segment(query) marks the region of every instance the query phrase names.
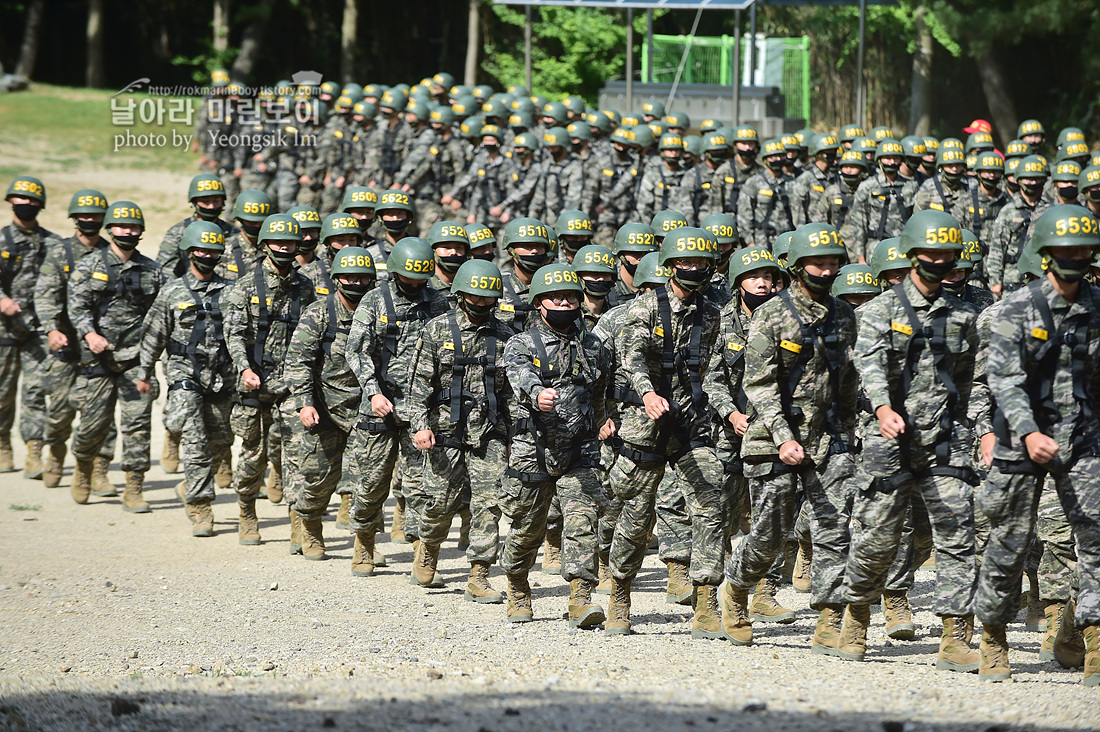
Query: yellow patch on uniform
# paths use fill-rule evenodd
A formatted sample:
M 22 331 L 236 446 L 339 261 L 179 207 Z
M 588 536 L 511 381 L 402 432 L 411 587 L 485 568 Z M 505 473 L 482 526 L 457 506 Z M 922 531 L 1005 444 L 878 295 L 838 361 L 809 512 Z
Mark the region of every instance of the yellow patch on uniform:
M 836 205 L 843 205 L 845 201 L 841 198 L 834 198 L 833 202 L 835 206 Z
M 614 176 L 614 171 L 612 170 L 607 169 L 603 169 L 602 172 L 605 176 L 612 177 Z
M 68 265 L 64 265 L 63 267 L 63 271 L 67 273 L 71 270 L 70 269 Z
M 974 212 L 974 208 L 973 206 L 969 206 L 968 209 L 969 212 L 973 214 Z
M 339 130 L 334 130 L 333 133 L 335 137 L 343 139 L 343 132 Z
M 509 303 L 501 303 L 500 306 L 501 311 L 506 312 L 510 312 L 514 313 L 515 309 L 514 305 Z
M 632 168 L 631 170 L 631 174 L 633 175 L 637 175 L 638 172 L 636 168 Z
M 1049 339 L 1049 335 L 1048 331 L 1042 328 L 1034 328 L 1031 333 L 1034 338 L 1045 341 Z
M 517 173 L 513 173 L 512 176 L 514 181 L 518 181 L 518 175 Z
M 790 351 L 794 353 L 799 353 L 802 349 L 801 345 L 785 339 L 780 341 L 780 347 L 786 350 Z
M 906 324 L 895 321 L 891 322 L 891 329 L 905 335 L 913 335 L 913 328 Z
M 185 310 L 194 307 L 195 303 L 193 302 L 177 302 L 177 308 L 181 310 Z
M 326 295 L 330 294 L 330 290 L 325 287 L 316 287 L 315 290 L 318 295 Z
M 238 266 L 235 264 L 228 264 L 227 266 L 227 270 L 233 272 L 238 272 L 239 270 Z
M 438 155 L 439 153 L 439 149 L 434 146 L 430 147 L 430 149 L 431 155 Z
M 712 185 L 708 182 L 706 182 L 701 184 L 701 187 L 705 189 L 709 189 L 711 186 Z
M 376 270 L 387 270 L 387 266 L 386 263 L 382 262 L 377 262 L 376 260 L 375 265 Z
M 758 190 L 760 195 L 769 196 L 769 197 L 774 195 L 774 193 L 771 189 L 767 188 L 762 188 Z
M 724 182 L 728 184 L 735 184 L 737 180 L 733 177 L 727 176 L 724 178 Z
M 728 348 L 731 350 L 738 351 L 743 350 L 744 345 L 734 341 L 730 341 L 728 344 Z
M 442 345 L 443 349 L 453 351 L 455 350 L 454 343 L 449 341 L 445 341 Z
M 824 187 L 823 187 L 819 185 L 813 185 L 811 189 L 817 192 L 824 192 Z
M 388 319 L 386 315 L 381 315 L 379 319 L 381 323 L 388 323 Z
M 478 175 L 480 176 L 484 176 L 486 175 L 486 171 L 483 169 L 479 169 L 478 171 Z
M 533 365 L 537 367 L 541 367 L 541 362 L 539 358 L 533 356 L 532 361 Z
M 664 337 L 664 332 L 662 327 L 660 326 L 656 326 L 653 331 L 653 333 L 659 337 Z
M 259 304 L 260 300 L 259 300 L 258 296 L 252 296 L 251 301 L 252 304 Z M 272 298 L 266 298 L 266 304 L 269 308 L 272 304 Z
M 292 126 L 287 126 L 285 129 L 286 132 L 291 134 L 295 134 L 299 131 L 296 127 Z
M 106 282 L 109 281 L 109 276 L 105 273 L 100 272 L 96 271 L 93 271 L 92 278 L 98 280 Z M 5 251 L 5 255 L 7 254 Z
M 933 202 L 929 204 L 930 208 L 936 210 L 940 211 L 944 211 L 944 208 L 942 204 Z
M 655 185 L 658 189 L 662 189 L 665 187 L 663 183 L 659 182 Z

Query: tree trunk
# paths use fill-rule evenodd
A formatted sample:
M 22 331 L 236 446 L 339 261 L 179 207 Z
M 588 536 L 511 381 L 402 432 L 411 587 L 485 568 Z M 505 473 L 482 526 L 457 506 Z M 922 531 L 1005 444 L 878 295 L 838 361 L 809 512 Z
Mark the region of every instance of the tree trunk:
M 910 134 L 923 137 L 930 133 L 931 72 L 933 51 L 933 38 L 925 20 L 927 11 L 923 4 L 915 10 L 914 19 L 917 41 L 912 64 L 910 116 L 908 125 Z
M 93 88 L 102 88 L 105 84 L 103 49 L 103 0 L 90 0 L 89 5 L 86 32 L 87 53 L 85 86 Z
M 992 117 L 994 130 L 1003 146 L 1014 138 L 1018 122 L 1011 89 L 1001 71 L 999 63 L 991 51 L 987 50 L 975 57 L 984 94 Z
M 44 12 L 45 0 L 32 0 L 28 8 L 23 40 L 18 61 L 14 73 L 28 79 L 32 78 L 41 35 L 41 29 Z
M 358 0 L 345 0 L 341 30 L 341 78 L 344 83 L 349 83 L 351 79 L 355 78 L 355 68 L 358 16 Z
M 261 0 L 251 9 L 252 17 L 245 29 L 242 38 L 240 51 L 234 62 L 231 70 L 232 78 L 243 81 L 251 80 L 253 70 L 262 47 L 264 36 L 275 0 Z
M 220 55 L 225 53 L 228 49 L 229 33 L 230 0 L 214 0 L 212 29 L 213 27 L 213 47 L 215 52 Z
M 469 0 L 468 29 L 468 39 L 465 66 L 464 85 L 475 85 L 478 60 L 479 36 L 479 0 Z

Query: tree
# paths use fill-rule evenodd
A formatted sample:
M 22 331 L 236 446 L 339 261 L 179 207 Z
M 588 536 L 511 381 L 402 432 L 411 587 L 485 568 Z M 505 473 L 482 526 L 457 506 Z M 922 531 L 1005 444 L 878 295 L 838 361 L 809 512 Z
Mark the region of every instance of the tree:
M 23 40 L 21 47 L 19 59 L 15 69 L 15 74 L 28 78 L 32 78 L 36 61 L 40 38 L 44 9 L 44 0 L 32 0 L 28 8 Z
M 247 17 L 249 22 L 243 33 L 240 52 L 234 62 L 231 70 L 234 79 L 247 80 L 251 79 L 253 70 L 262 48 L 265 34 L 275 0 L 260 0 L 242 11 L 242 16 Z
M 90 0 L 89 5 L 86 29 L 87 55 L 85 82 L 86 87 L 101 88 L 105 86 L 105 81 L 103 49 L 103 0 Z
M 463 84 L 468 85 L 476 85 L 476 76 L 478 49 L 479 43 L 478 39 L 479 33 L 479 0 L 469 0 L 467 44 Z
M 213 48 L 216 54 L 223 54 L 228 50 L 229 32 L 230 0 L 214 0 L 213 9 L 213 19 L 212 23 L 213 35 Z
M 344 6 L 341 27 L 341 51 L 340 66 L 342 79 L 349 80 L 355 77 L 356 65 L 356 41 L 358 21 L 358 0 L 344 0 Z

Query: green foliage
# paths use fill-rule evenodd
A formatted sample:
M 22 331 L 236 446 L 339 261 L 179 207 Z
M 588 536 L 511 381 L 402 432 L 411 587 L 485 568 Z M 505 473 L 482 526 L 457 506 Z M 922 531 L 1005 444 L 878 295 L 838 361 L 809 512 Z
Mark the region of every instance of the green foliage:
M 42 509 L 41 505 L 15 504 L 11 504 L 9 507 L 10 510 L 17 511 L 38 511 Z

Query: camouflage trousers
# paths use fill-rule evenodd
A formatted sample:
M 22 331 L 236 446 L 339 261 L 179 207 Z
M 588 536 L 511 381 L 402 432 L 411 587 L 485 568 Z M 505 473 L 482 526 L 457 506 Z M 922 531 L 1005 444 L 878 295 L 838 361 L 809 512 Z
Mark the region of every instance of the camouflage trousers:
M 597 536 L 600 516 L 608 506 L 608 496 L 600 479 L 599 470 L 579 461 L 564 474 L 551 480 L 525 482 L 513 476 L 504 476 L 501 488 L 501 507 L 512 523 L 505 538 L 500 565 L 507 574 L 526 574 L 530 572 L 546 531 L 546 518 L 552 496 L 556 493 L 561 501 L 563 517 L 562 550 L 562 576 L 564 580 L 583 579 L 594 583 L 598 582 Z
M 1037 511 L 1037 542 L 1042 552 L 1036 569 L 1040 599 L 1065 601 L 1074 596 L 1076 588 L 1077 559 L 1072 528 L 1063 509 L 1053 480 L 1048 477 L 1044 482 Z
M 232 404 L 227 394 L 215 395 L 205 395 L 200 392 L 181 388 L 173 389 L 169 388 L 165 410 L 165 428 L 180 435 L 179 455 L 184 470 L 186 487 L 186 502 L 192 504 L 202 501 L 212 501 L 215 497 L 214 471 L 216 466 L 229 457 L 232 446 L 232 435 L 230 424 Z
M 232 169 L 222 168 L 218 173 L 225 187 L 226 199 L 225 210 L 232 211 L 234 206 L 235 200 L 242 190 L 241 179 L 235 176 Z
M 784 549 L 798 514 L 798 494 L 801 487 L 808 506 L 813 553 L 811 567 L 811 606 L 844 603 L 843 582 L 849 547 L 849 529 L 854 491 L 852 477 L 855 467 L 852 456 L 846 453 L 829 456 L 820 468 L 811 464 L 794 467 L 778 462 L 769 462 L 744 465 L 752 502 L 751 516 L 752 528 L 750 534 L 734 542 L 730 559 L 725 568 L 725 578 L 736 587 L 751 588 L 769 573 Z
M 859 526 L 855 532 L 848 558 L 845 578 L 846 602 L 873 603 L 878 601 L 895 564 L 912 571 L 912 535 L 913 495 L 921 496 L 930 519 L 937 556 L 933 611 L 940 616 L 963 616 L 972 613 L 976 574 L 973 513 L 973 489 L 962 480 L 949 476 L 928 476 L 911 479 L 891 487 L 860 469 L 854 481 L 858 487 L 853 514 Z M 902 535 L 907 523 L 911 526 L 906 561 L 897 562 L 899 551 L 903 546 Z
M 422 483 L 423 457 L 413 444 L 411 433 L 406 427 L 373 432 L 366 425 L 382 425 L 371 416 L 371 421 L 362 421 L 350 432 L 347 448 L 359 476 L 354 488 L 349 524 L 353 530 L 381 532 L 383 524 L 382 509 L 394 483 L 400 482 L 406 502 L 404 533 L 410 542 L 418 537 L 420 516 L 427 501 L 420 493 Z
M 329 215 L 338 211 L 344 194 L 344 187 L 337 187 L 334 183 L 330 183 L 324 187 L 320 198 L 321 204 L 318 210 L 320 215 L 323 219 Z
M 150 466 L 150 446 L 153 403 L 159 394 L 159 384 L 153 379 L 150 394 L 142 395 L 136 389 L 137 368 L 132 368 L 124 372 L 106 374 L 99 367 L 85 370 L 78 376 L 73 392 L 73 399 L 80 412 L 80 420 L 73 437 L 72 450 L 75 460 L 91 460 L 102 454 L 104 443 L 113 430 L 116 403 L 120 410 L 120 431 L 122 438 L 122 454 L 121 469 L 128 472 L 146 473 Z
M 291 450 L 271 447 L 267 439 L 270 434 L 277 434 L 283 447 L 292 443 L 290 419 L 298 419 L 288 399 L 284 399 L 277 403 L 261 401 L 258 406 L 237 403 L 232 406 L 230 423 L 234 434 L 242 441 L 233 481 L 233 488 L 240 498 L 246 501 L 255 500 L 261 490 L 270 459 L 283 480 L 285 493 L 289 484 L 288 477 L 297 473 Z M 281 463 L 276 464 L 276 453 L 281 455 Z M 251 401 L 252 397 L 246 395 L 245 398 Z
M 989 542 L 980 568 L 976 602 L 976 615 L 985 624 L 1006 625 L 1014 619 L 1018 610 L 1022 576 L 1035 528 L 1044 480 L 1043 475 L 1017 471 L 1036 471 L 1036 466 L 1029 462 L 1012 463 L 995 461 L 982 488 L 977 493 L 976 502 L 991 522 Z M 1080 457 L 1065 473 L 1050 476 L 1075 537 L 1078 583 L 1076 621 L 1078 627 L 1100 625 L 1100 495 L 1095 488 L 1100 478 L 1100 457 Z
M 15 421 L 16 407 L 16 392 L 22 372 L 22 383 L 20 393 L 20 437 L 25 441 L 43 440 L 48 419 L 47 412 L 47 395 L 45 387 L 45 377 L 50 357 L 45 350 L 41 337 L 32 337 L 20 345 L 0 345 L 0 434 L 10 434 Z
M 323 198 L 324 188 L 320 183 L 315 181 L 309 185 L 300 185 L 297 191 L 296 202 L 296 206 L 308 206 L 320 210 Z
M 66 444 L 71 436 L 79 405 L 74 398 L 74 390 L 80 370 L 79 364 L 63 361 L 55 357 L 50 357 L 45 364 L 44 386 L 47 396 L 47 419 L 44 440 L 47 445 Z M 113 416 L 106 426 L 107 432 L 98 456 L 112 461 L 115 453 L 117 430 Z
M 438 199 L 417 197 L 414 202 L 416 210 L 416 216 L 413 222 L 416 226 L 418 231 L 415 235 L 425 238 L 433 225 L 444 220 L 451 220 L 460 221 L 460 219 L 450 217 L 450 208 L 446 209 L 446 216 L 442 206 L 438 203 Z
M 696 446 L 682 455 L 672 467 L 679 478 L 692 527 L 689 575 L 695 585 L 718 585 L 721 580 L 723 552 L 722 501 L 721 496 L 723 469 L 712 446 Z M 659 486 L 667 471 L 665 462 L 638 462 L 620 453 L 610 472 L 610 483 L 614 493 L 623 503 L 610 552 L 611 574 L 619 581 L 632 580 L 640 569 L 645 553 Z M 674 451 L 677 446 L 674 441 L 671 446 Z M 628 442 L 627 449 L 634 449 Z
M 608 499 L 608 506 L 599 519 L 598 534 L 598 549 L 600 556 L 607 560 L 613 539 L 615 526 L 620 516 L 623 504 L 615 495 L 610 485 L 609 470 L 603 469 L 598 472 L 600 480 Z M 609 443 L 605 442 L 600 446 L 602 466 L 613 466 L 616 456 L 614 449 Z
M 285 212 L 297 205 L 297 199 L 300 186 L 297 174 L 292 170 L 285 170 L 281 168 L 276 172 L 270 193 L 273 205 L 273 210 Z
M 268 194 L 270 198 L 274 198 L 272 189 L 274 181 L 275 174 L 271 173 L 261 173 L 252 167 L 248 167 L 244 172 L 240 181 L 241 190 L 258 190 Z
M 349 490 L 356 482 L 356 463 L 348 449 L 349 434 L 330 422 L 311 429 L 296 430 L 296 438 L 300 440 L 297 460 L 300 476 L 300 488 L 293 503 L 287 502 L 303 519 L 321 519 L 333 495 L 339 486 L 348 486 Z
M 497 439 L 492 439 L 480 448 L 437 446 L 424 452 L 423 491 L 429 497 L 422 516 L 419 531 L 420 539 L 430 545 L 439 546 L 446 539 L 454 517 L 468 500 L 471 517 L 467 560 L 471 563 L 480 562 L 492 564 L 497 561 L 499 550 L 499 523 L 501 515 L 501 480 L 506 464 L 504 443 Z

